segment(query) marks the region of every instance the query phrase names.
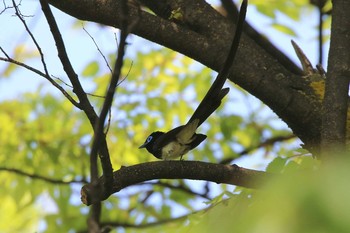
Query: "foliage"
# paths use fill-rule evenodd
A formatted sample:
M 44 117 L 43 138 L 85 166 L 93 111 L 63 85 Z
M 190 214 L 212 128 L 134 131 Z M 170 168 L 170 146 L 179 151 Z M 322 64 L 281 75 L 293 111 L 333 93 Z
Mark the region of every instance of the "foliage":
M 190 217 L 190 224 L 186 226 L 178 232 L 227 232 L 228 229 L 233 232 L 269 232 L 273 233 L 282 232 L 290 233 L 305 232 L 350 232 L 350 225 L 348 221 L 349 211 L 349 203 L 347 200 L 350 193 L 350 189 L 347 178 L 350 174 L 347 165 L 349 161 L 336 162 L 325 167 L 320 168 L 318 163 L 314 160 L 306 166 L 295 166 L 293 170 L 283 173 L 283 178 L 274 181 L 266 185 L 266 189 L 259 191 L 245 191 L 226 200 L 224 200 L 208 209 L 200 212 Z

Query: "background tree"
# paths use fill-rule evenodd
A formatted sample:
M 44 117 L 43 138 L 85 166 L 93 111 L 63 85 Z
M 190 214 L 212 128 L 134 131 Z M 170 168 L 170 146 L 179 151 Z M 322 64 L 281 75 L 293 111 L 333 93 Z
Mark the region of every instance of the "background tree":
M 350 21 L 345 15 L 350 9 L 348 1 L 333 1 L 333 9 L 328 1 L 311 1 L 320 11 L 320 18 L 329 23 L 331 10 L 333 17 L 331 47 L 327 70 L 326 92 L 324 94 L 324 73 L 315 71 L 299 51 L 304 70 L 299 68 L 248 24 L 229 78 L 240 87 L 233 91 L 222 109 L 216 112 L 200 130 L 209 136 L 205 144 L 186 156 L 186 160 L 207 161 L 215 164 L 186 161 L 144 163 L 155 158 L 137 149 L 149 133 L 159 128 L 167 130 L 186 121 L 212 82 L 212 71 L 193 62 L 189 57 L 214 70 L 220 69 L 226 57 L 237 15 L 236 6 L 229 1 L 222 1 L 222 7 L 214 9 L 204 1 L 143 1 L 130 3 L 127 11 L 122 1 L 48 1 L 51 5 L 79 19 L 120 28 L 181 53 L 158 48 L 128 56 L 124 61 L 116 96 L 106 128 L 106 144 L 102 136 L 99 166 L 90 154 L 93 131 L 105 98 L 105 91 L 110 82 L 112 70 L 117 71 L 116 52 L 103 53 L 93 35 L 90 50 L 99 51 L 90 63 L 77 72 L 69 51 L 63 43 L 72 39 L 62 32 L 62 38 L 55 22 L 61 20 L 52 16 L 46 1 L 39 1 L 55 41 L 46 49 L 42 46 L 42 33 L 35 35 L 26 22 L 29 18 L 19 3 L 4 1 L 1 17 L 8 17 L 14 14 L 22 22 L 36 49 L 24 49 L 20 43 L 13 52 L 1 44 L 2 60 L 9 63 L 2 72 L 3 76 L 17 76 L 14 64 L 21 66 L 33 73 L 50 81 L 60 92 L 48 92 L 45 86 L 34 92 L 1 103 L 1 174 L 5 192 L 1 193 L 4 204 L 1 208 L 4 217 L 1 229 L 10 231 L 39 230 L 53 232 L 60 226 L 60 231 L 97 232 L 111 227 L 128 231 L 192 231 L 236 229 L 240 232 L 250 232 L 255 229 L 270 229 L 269 232 L 280 232 L 288 224 L 287 219 L 298 219 L 295 228 L 288 228 L 292 233 L 306 229 L 306 222 L 316 222 L 309 229 L 326 229 L 347 232 L 349 227 L 342 216 L 347 216 L 346 194 L 350 193 L 343 178 L 332 182 L 338 173 L 331 169 L 315 180 L 304 174 L 288 183 L 288 177 L 271 187 L 271 197 L 267 198 L 250 190 L 205 182 L 192 182 L 183 179 L 150 181 L 124 189 L 111 198 L 109 195 L 134 183 L 161 178 L 189 178 L 228 183 L 250 188 L 264 185 L 262 181 L 276 173 L 285 174 L 312 170 L 318 164 L 309 156 L 299 156 L 310 152 L 316 157 L 322 156 L 330 161 L 336 153 L 330 153 L 329 149 L 345 152 L 347 99 L 349 75 L 349 40 Z M 272 6 L 260 1 L 253 1 L 257 9 L 271 18 L 276 17 L 276 12 L 282 12 L 297 21 L 306 7 L 307 1 L 278 1 Z M 236 162 L 237 158 L 250 154 L 267 155 L 265 162 L 274 159 L 266 169 L 269 173 L 224 165 Z M 275 124 L 276 119 L 270 115 L 264 119 L 267 109 L 255 101 L 252 108 L 250 95 L 254 95 L 272 109 L 292 130 L 309 152 L 298 149 L 290 131 Z M 83 200 L 94 203 L 91 208 L 80 203 L 80 186 L 91 181 L 83 190 Z M 116 42 L 113 37 L 109 42 L 115 51 L 118 43 L 122 49 L 123 38 Z M 60 58 L 53 63 L 48 63 L 48 57 L 55 56 L 54 43 Z M 97 180 L 96 168 L 103 166 L 103 179 Z M 272 26 L 293 34 L 287 26 L 276 24 Z M 60 63 L 64 71 L 50 71 Z M 245 100 L 249 110 L 240 114 Z M 92 24 L 84 24 L 85 37 L 89 38 L 87 28 Z M 332 193 L 319 191 L 330 185 Z M 189 216 L 187 215 L 204 208 L 208 210 Z M 330 208 L 336 199 L 337 212 Z M 309 217 L 299 221 L 299 213 Z M 42 64 L 32 60 L 39 55 Z M 83 51 L 79 51 L 78 59 L 83 59 Z M 103 25 L 98 33 L 108 31 Z M 297 187 L 303 187 L 304 191 L 300 195 Z M 113 178 L 110 163 L 116 171 Z M 126 48 L 138 47 L 135 42 Z M 320 33 L 325 25 L 320 22 Z M 333 193 L 342 195 L 334 199 Z M 321 48 L 318 53 L 322 62 Z M 200 204 L 204 199 L 208 204 Z M 270 215 L 265 215 L 268 207 Z M 263 165 L 255 168 L 265 169 Z M 342 171 L 340 165 L 335 169 Z M 44 209 L 41 203 L 47 203 Z M 253 204 L 256 208 L 247 208 Z

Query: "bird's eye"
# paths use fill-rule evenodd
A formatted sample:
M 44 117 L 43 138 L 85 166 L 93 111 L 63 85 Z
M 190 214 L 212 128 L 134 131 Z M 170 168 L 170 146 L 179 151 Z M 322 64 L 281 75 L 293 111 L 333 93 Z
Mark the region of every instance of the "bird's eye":
M 148 143 L 154 138 L 151 136 L 149 136 L 146 140 L 147 144 Z

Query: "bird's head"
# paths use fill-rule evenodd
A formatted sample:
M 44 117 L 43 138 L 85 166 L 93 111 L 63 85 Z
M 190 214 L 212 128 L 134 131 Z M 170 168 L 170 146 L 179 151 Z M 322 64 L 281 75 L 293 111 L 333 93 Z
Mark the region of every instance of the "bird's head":
M 160 136 L 164 134 L 163 132 L 157 131 L 155 132 L 154 132 L 148 136 L 144 143 L 139 147 L 139 149 L 146 148 L 151 154 L 153 151 L 153 146 L 155 142 Z

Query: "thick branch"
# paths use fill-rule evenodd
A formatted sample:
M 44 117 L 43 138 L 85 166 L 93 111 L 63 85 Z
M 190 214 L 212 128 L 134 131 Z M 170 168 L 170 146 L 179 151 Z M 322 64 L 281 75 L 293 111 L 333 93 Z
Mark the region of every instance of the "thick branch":
M 246 21 L 245 23 L 244 32 L 259 45 L 268 52 L 271 56 L 275 57 L 278 61 L 286 67 L 292 72 L 296 74 L 302 74 L 300 68 L 288 57 L 281 51 L 274 46 L 265 36 L 261 34 L 256 30 Z M 228 18 L 233 22 L 235 22 L 238 17 L 238 11 L 233 1 L 234 0 L 221 0 L 221 2 L 226 12 Z
M 350 21 L 348 15 L 350 8 L 350 1 L 346 0 L 333 0 L 332 26 L 331 33 L 331 40 L 329 58 L 327 80 L 326 78 L 325 94 L 323 108 L 324 112 L 322 122 L 322 148 L 326 156 L 328 149 L 335 149 L 341 151 L 345 150 L 346 123 L 348 106 L 348 96 L 350 76 Z
M 159 162 L 152 162 L 140 164 L 128 167 L 123 167 L 119 170 L 114 172 L 114 180 L 112 189 L 110 193 L 105 193 L 98 189 L 96 189 L 90 184 L 83 186 L 81 191 L 83 204 L 90 205 L 106 199 L 111 195 L 129 186 L 137 184 L 146 181 L 157 179 L 182 179 L 203 180 L 221 183 L 241 186 L 249 188 L 258 188 L 268 179 L 274 175 L 262 171 L 258 171 L 242 168 L 235 165 L 227 165 L 208 163 L 196 161 L 161 161 Z M 99 186 L 103 187 L 105 180 L 103 176 L 99 178 Z

